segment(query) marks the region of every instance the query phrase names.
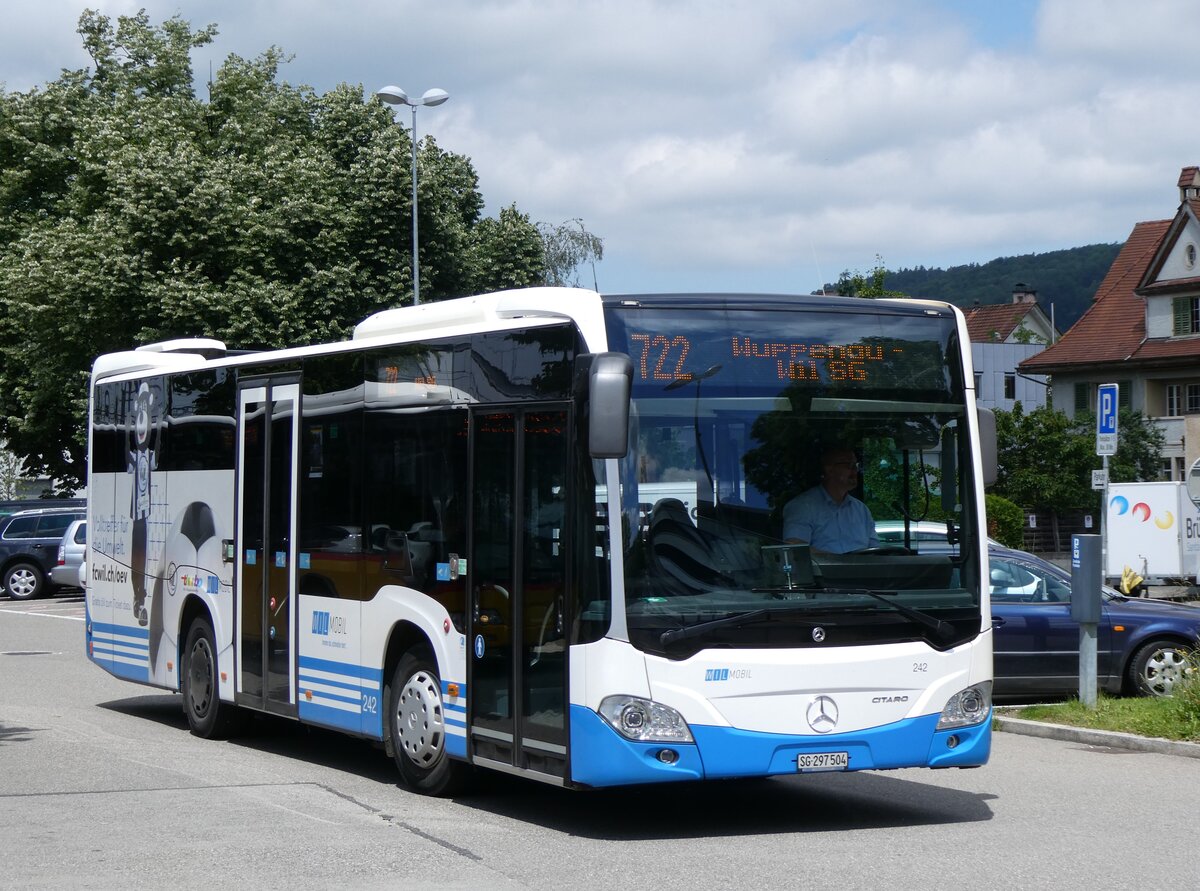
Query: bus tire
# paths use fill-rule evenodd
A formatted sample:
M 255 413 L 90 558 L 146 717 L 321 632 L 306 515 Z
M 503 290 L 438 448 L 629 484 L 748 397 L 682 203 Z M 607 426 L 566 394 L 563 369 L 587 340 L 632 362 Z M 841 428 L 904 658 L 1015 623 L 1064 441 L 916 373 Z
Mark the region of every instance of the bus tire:
M 388 694 L 388 729 L 394 758 L 403 780 L 412 790 L 431 796 L 453 795 L 463 789 L 470 775 L 470 765 L 450 757 L 446 750 L 445 708 L 441 691 L 441 683 L 433 656 L 426 649 L 414 649 L 405 653 L 398 663 L 392 677 Z
M 244 719 L 244 713 L 231 704 L 221 700 L 215 638 L 210 621 L 205 617 L 197 617 L 190 625 L 181 660 L 181 690 L 184 710 L 192 735 L 208 739 L 223 739 L 236 732 Z

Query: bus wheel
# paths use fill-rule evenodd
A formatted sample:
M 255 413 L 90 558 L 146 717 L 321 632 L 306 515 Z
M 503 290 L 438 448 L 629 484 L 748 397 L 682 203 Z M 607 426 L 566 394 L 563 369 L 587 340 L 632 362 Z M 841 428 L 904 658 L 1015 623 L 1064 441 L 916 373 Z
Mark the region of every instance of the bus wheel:
M 218 739 L 227 737 L 238 729 L 243 716 L 236 707 L 220 700 L 217 658 L 212 627 L 207 618 L 199 617 L 192 622 L 186 639 L 181 666 L 181 690 L 184 709 L 191 733 L 201 738 Z
M 393 674 L 389 694 L 389 730 L 396 763 L 403 779 L 410 788 L 428 795 L 451 795 L 462 789 L 469 775 L 469 765 L 447 756 L 445 710 L 441 692 L 441 684 L 432 655 L 424 650 L 408 651 L 400 660 Z

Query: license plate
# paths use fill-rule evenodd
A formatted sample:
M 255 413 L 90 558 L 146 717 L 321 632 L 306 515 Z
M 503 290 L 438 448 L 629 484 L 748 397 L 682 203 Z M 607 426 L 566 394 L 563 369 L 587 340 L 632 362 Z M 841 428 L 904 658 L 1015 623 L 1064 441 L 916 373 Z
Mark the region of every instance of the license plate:
M 799 772 L 810 772 L 847 770 L 849 762 L 848 752 L 841 751 L 839 752 L 803 753 L 798 755 L 797 768 Z

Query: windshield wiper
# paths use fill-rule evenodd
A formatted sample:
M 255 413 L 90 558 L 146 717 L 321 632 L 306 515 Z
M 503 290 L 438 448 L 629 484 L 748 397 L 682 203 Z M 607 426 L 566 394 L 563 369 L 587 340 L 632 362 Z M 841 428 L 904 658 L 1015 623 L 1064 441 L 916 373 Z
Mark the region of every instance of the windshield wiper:
M 758 609 L 721 618 L 681 628 L 664 631 L 660 637 L 660 644 L 665 646 L 678 641 L 701 635 L 710 631 L 725 627 L 739 627 L 745 624 L 771 620 L 771 611 L 767 609 Z
M 957 632 L 954 626 L 929 614 L 908 606 L 873 590 L 862 588 L 847 589 L 833 588 L 825 588 L 826 592 L 830 593 L 863 595 L 868 596 L 888 605 L 906 617 L 933 630 L 937 637 L 947 643 L 956 636 Z M 899 592 L 891 592 L 894 597 Z

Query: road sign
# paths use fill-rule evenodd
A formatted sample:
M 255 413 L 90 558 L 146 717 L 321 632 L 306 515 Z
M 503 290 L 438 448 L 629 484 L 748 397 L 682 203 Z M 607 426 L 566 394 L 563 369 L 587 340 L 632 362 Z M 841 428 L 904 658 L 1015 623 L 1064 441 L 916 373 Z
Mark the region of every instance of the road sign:
M 1118 403 L 1119 389 L 1117 383 L 1101 384 L 1098 389 L 1097 410 L 1096 454 L 1102 456 L 1115 454 L 1117 446 L 1118 424 Z
M 1106 486 L 1108 482 L 1108 473 L 1107 468 L 1103 469 L 1092 469 L 1091 489 L 1095 490 L 1103 490 Z

